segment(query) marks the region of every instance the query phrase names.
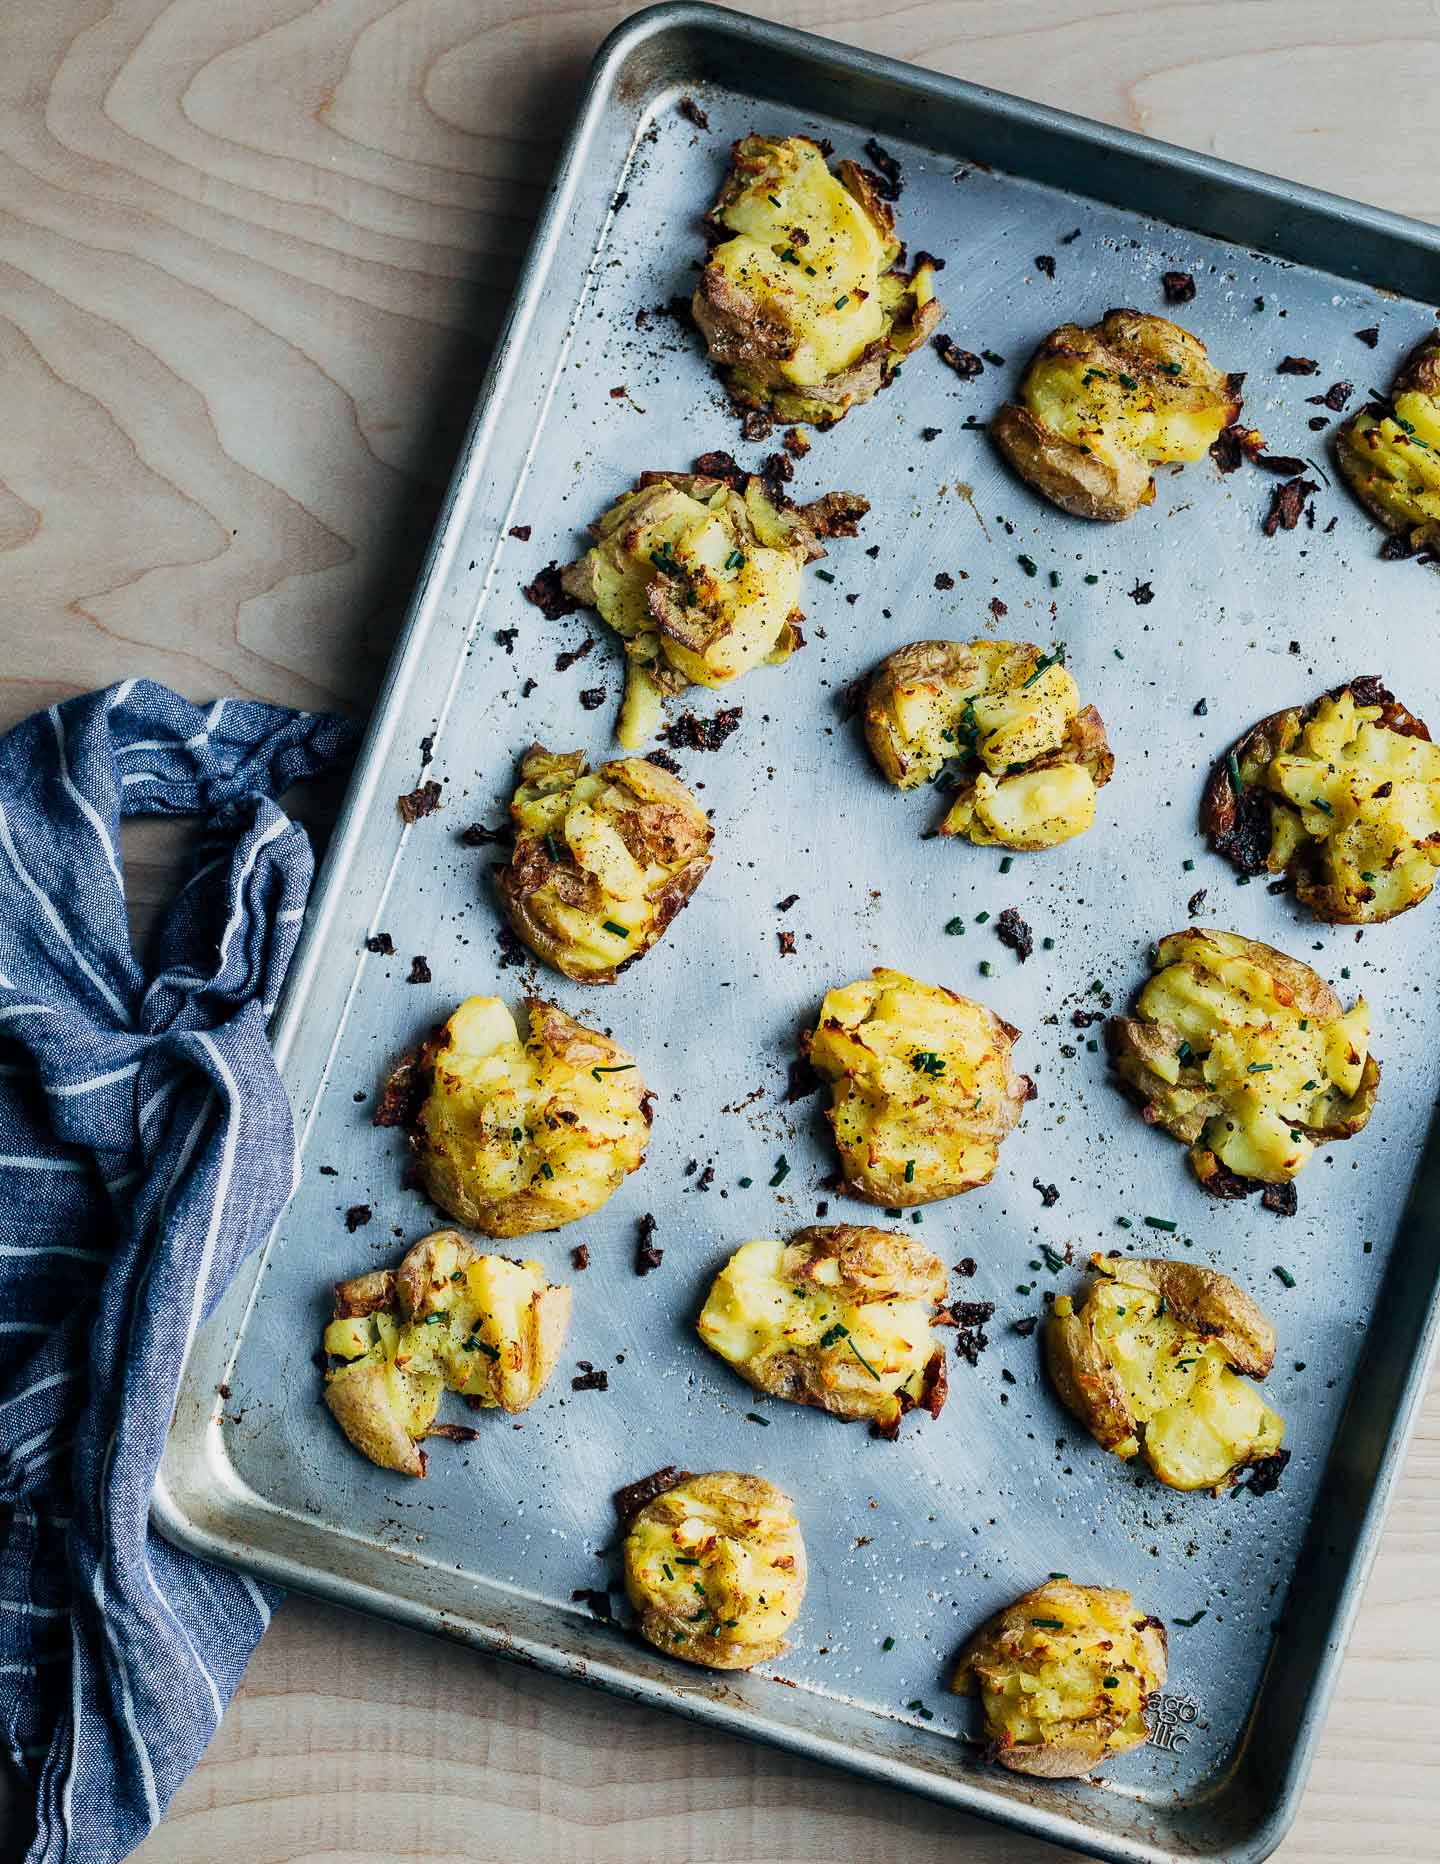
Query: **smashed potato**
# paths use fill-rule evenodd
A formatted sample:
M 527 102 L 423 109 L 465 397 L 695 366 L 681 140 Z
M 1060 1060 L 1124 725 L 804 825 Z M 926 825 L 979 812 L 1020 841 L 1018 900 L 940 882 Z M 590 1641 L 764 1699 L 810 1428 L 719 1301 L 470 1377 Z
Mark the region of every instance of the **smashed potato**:
M 906 1207 L 952 1196 L 986 1183 L 994 1172 L 999 1147 L 1035 1091 L 1029 1079 L 1013 1070 L 1010 1053 L 1019 1032 L 983 1006 L 948 990 L 882 967 L 867 979 L 828 992 L 815 1027 L 801 1041 L 813 1069 L 832 1086 L 828 1118 L 840 1156 L 845 1188 L 854 1196 L 888 1207 Z
M 1162 1483 L 1181 1491 L 1229 1487 L 1242 1469 L 1279 1451 L 1285 1426 L 1246 1378 L 1264 1379 L 1274 1366 L 1275 1329 L 1248 1294 L 1229 1278 L 1190 1262 L 1096 1256 L 1090 1259 L 1098 1277 L 1079 1306 L 1068 1295 L 1057 1298 L 1046 1324 L 1045 1347 L 1048 1370 L 1063 1402 L 1107 1450 L 1127 1461 L 1139 1454 Z
M 575 981 L 609 985 L 656 942 L 699 885 L 709 867 L 712 830 L 696 797 L 679 779 L 644 758 L 613 761 L 590 774 L 583 753 L 555 754 L 536 744 L 525 754 L 510 811 L 517 833 L 512 858 L 497 879 L 512 927 L 531 951 Z
M 731 170 L 706 223 L 715 240 L 692 302 L 693 315 L 734 401 L 746 408 L 767 410 L 780 420 L 829 427 L 890 382 L 904 357 L 922 345 L 940 321 L 932 263 L 924 258 L 911 273 L 896 268 L 902 248 L 894 233 L 894 216 L 868 170 L 844 160 L 833 174 L 819 145 L 804 137 L 778 139 L 749 134 L 733 145 Z
M 1296 896 L 1317 918 L 1334 923 L 1365 924 L 1388 919 L 1429 897 L 1440 860 L 1440 749 L 1430 742 L 1428 730 L 1374 676 L 1364 676 L 1323 696 L 1307 708 L 1288 708 L 1261 721 L 1217 764 L 1206 791 L 1201 819 L 1214 847 L 1245 873 L 1284 873 L 1292 878 Z
M 992 422 L 993 437 L 1014 468 L 1034 489 L 1071 515 L 1110 522 L 1124 520 L 1155 497 L 1154 465 L 1201 460 L 1224 428 L 1237 420 L 1242 405 L 1235 379 L 1215 369 L 1201 340 L 1166 319 L 1127 309 L 1113 309 L 1095 326 L 1062 325 L 1046 337 L 1021 379 L 1018 404 L 1004 405 Z
M 717 473 L 645 473 L 591 528 L 597 544 L 562 573 L 562 585 L 573 598 L 594 608 L 623 641 L 627 667 L 626 691 L 616 735 L 627 749 L 640 748 L 659 727 L 664 699 L 692 684 L 717 688 L 760 664 L 781 664 L 801 644 L 799 603 L 804 565 L 827 555 L 821 537 L 852 536 L 869 503 L 855 494 L 831 493 L 801 509 L 786 501 L 776 481 L 742 473 L 726 456 L 716 456 Z
M 1395 377 L 1388 404 L 1373 402 L 1362 407 L 1340 428 L 1336 438 L 1337 460 L 1356 496 L 1386 528 L 1404 540 L 1411 550 L 1440 548 L 1440 333 L 1420 342 Z
M 869 1419 L 881 1435 L 895 1436 L 904 1413 L 919 1406 L 938 1416 L 946 1395 L 944 1350 L 931 1330 L 932 1310 L 946 1298 L 946 1273 L 938 1255 L 902 1234 L 866 1227 L 831 1225 L 801 1229 L 788 1244 L 773 1239 L 747 1242 L 731 1257 L 712 1285 L 696 1326 L 702 1340 L 756 1388 L 771 1395 L 816 1406 L 846 1420 Z
M 951 1685 L 956 1694 L 980 1693 L 987 1733 L 999 1764 L 1015 1772 L 1047 1778 L 1076 1777 L 1146 1742 L 1145 1709 L 1150 1696 L 1164 1686 L 1167 1674 L 1167 1635 L 1161 1620 L 1138 1614 L 1128 1591 L 1078 1584 L 1060 1576 L 1027 1593 L 986 1623 L 962 1652 Z
M 1096 708 L 1081 708 L 1077 686 L 1062 662 L 1063 648 L 1048 655 L 1032 644 L 981 640 L 973 642 L 921 641 L 899 649 L 880 664 L 867 688 L 864 717 L 867 742 L 884 776 L 903 791 L 955 772 L 955 797 L 938 832 L 979 843 L 1027 851 L 1055 846 L 1083 832 L 1094 822 L 1097 790 L 1109 781 L 1115 762 Z
M 642 1637 L 664 1653 L 716 1669 L 744 1669 L 779 1655 L 787 1647 L 785 1634 L 798 1615 L 806 1587 L 806 1553 L 791 1498 L 763 1478 L 729 1471 L 694 1475 L 669 1469 L 617 1495 L 617 1506 L 628 1525 L 623 1548 L 625 1587 Z
M 518 1236 L 570 1223 L 599 1209 L 642 1160 L 650 1129 L 650 1101 L 633 1058 L 612 1041 L 540 999 L 527 999 L 528 1037 L 522 1041 L 512 1014 L 498 997 L 470 997 L 391 1075 L 376 1122 L 408 1126 L 418 1182 L 446 1213 L 494 1238 Z
M 1204 1188 L 1221 1197 L 1242 1197 L 1257 1185 L 1284 1186 L 1294 1179 L 1320 1143 L 1347 1139 L 1365 1127 L 1373 1109 L 1381 1071 L 1369 1051 L 1369 1009 L 1362 997 L 1347 1012 L 1326 982 L 1306 965 L 1262 943 L 1229 932 L 1190 930 L 1165 937 L 1156 947 L 1151 978 L 1138 996 L 1133 1017 L 1111 1019 L 1109 1033 L 1113 1068 L 1144 1104 L 1144 1117 L 1188 1145 L 1191 1165 Z
M 444 1390 L 459 1392 L 474 1406 L 519 1412 L 534 1402 L 555 1368 L 570 1320 L 570 1288 L 548 1283 L 542 1263 L 478 1254 L 460 1234 L 446 1229 L 424 1237 L 409 1250 L 397 1270 L 371 1271 L 335 1286 L 334 1317 L 325 1331 L 325 1403 L 351 1443 L 378 1466 L 418 1478 L 427 1474 L 423 1439 L 435 1436 L 469 1439 L 475 1431 L 434 1423 Z

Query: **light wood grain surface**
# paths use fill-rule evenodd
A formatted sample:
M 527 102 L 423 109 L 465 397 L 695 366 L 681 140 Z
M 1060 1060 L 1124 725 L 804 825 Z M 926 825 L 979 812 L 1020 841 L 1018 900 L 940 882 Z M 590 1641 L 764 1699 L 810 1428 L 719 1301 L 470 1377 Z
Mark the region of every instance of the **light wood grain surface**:
M 226 692 L 363 711 L 374 691 L 589 54 L 628 7 L 569 0 L 13 0 L 0 13 L 0 367 L 0 728 L 51 699 L 134 674 L 151 674 L 198 698 Z M 1062 1854 L 879 1788 L 299 1599 L 282 1608 L 206 1758 L 139 1855 L 145 1864 L 348 1864 L 362 1860 L 767 1864 L 804 1860 L 1041 1864 Z M 1131 0 L 795 0 L 753 11 L 1424 217 L 1440 220 L 1440 7 L 1435 0 Z M 1412 1864 L 1436 1856 L 1440 1794 L 1440 1389 L 1422 1417 L 1286 1864 L 1357 1858 Z M 126 835 L 139 921 L 174 871 L 175 832 L 148 825 Z M 0 1786 L 0 1832 L 14 1853 L 26 1842 L 24 1808 Z M 334 794 L 304 805 L 322 829 Z

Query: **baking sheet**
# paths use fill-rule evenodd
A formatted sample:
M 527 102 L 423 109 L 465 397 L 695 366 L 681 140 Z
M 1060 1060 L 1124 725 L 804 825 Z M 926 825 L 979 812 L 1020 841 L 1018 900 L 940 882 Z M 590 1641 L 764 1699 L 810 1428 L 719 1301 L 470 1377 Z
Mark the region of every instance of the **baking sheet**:
M 1318 926 L 1205 852 L 1194 817 L 1208 760 L 1258 715 L 1360 672 L 1382 672 L 1423 716 L 1440 698 L 1433 573 L 1377 559 L 1378 533 L 1343 490 L 1305 398 L 1341 378 L 1378 388 L 1433 317 L 1394 290 L 1434 277 L 1440 242 L 1426 229 L 710 8 L 680 5 L 632 19 L 602 52 L 370 733 L 276 1030 L 302 1130 L 304 1181 L 255 1272 L 230 1292 L 196 1347 L 156 1503 L 157 1521 L 178 1541 L 261 1572 L 902 1783 L 1107 1857 L 1264 1856 L 1290 1818 L 1432 1341 L 1437 1245 L 1425 1139 L 1436 1086 L 1429 910 L 1364 933 Z M 793 491 L 860 490 L 873 511 L 807 583 L 805 653 L 695 704 L 743 706 L 742 727 L 720 753 L 680 755 L 717 825 L 714 869 L 664 941 L 610 991 L 499 966 L 489 861 L 456 838 L 468 821 L 501 821 L 517 756 L 533 739 L 606 757 L 622 680 L 619 647 L 592 615 L 546 623 L 519 590 L 647 467 L 682 468 L 714 446 L 756 465 L 692 334 L 662 309 L 686 293 L 729 141 L 749 128 L 827 136 L 846 154 L 876 133 L 904 166 L 901 235 L 948 260 L 938 282 L 952 337 L 1003 359 L 964 383 L 926 352 L 875 402 L 816 440 Z M 515 1006 L 528 984 L 632 1048 L 658 1101 L 650 1158 L 596 1218 L 526 1243 L 576 1295 L 562 1370 L 523 1419 L 487 1418 L 474 1446 L 434 1445 L 426 1483 L 384 1475 L 353 1453 L 319 1407 L 314 1355 L 335 1278 L 392 1261 L 437 1220 L 401 1183 L 401 1140 L 369 1125 L 382 1068 L 464 995 L 498 991 Z M 977 996 L 1025 1031 L 1015 1058 L 1040 1089 L 988 1189 L 926 1209 L 913 1234 L 978 1272 L 952 1292 L 997 1304 L 977 1366 L 952 1358 L 949 1405 L 889 1446 L 813 1411 L 761 1399 L 701 1347 L 691 1327 L 710 1277 L 740 1241 L 868 1209 L 831 1195 L 819 1101 L 783 1101 L 793 1042 L 827 989 L 885 963 Z M 1384 1082 L 1372 1127 L 1307 1168 L 1293 1221 L 1203 1197 L 1174 1142 L 1143 1127 L 1072 1013 L 1129 1001 L 1153 938 L 1181 926 L 1202 887 L 1196 920 L 1270 940 L 1371 1001 Z M 1277 1321 L 1281 1349 L 1269 1388 L 1294 1455 L 1276 1494 L 1174 1496 L 1101 1452 L 1059 1408 L 1015 1323 L 1080 1278 L 1046 1270 L 1040 1247 L 1185 1252 L 1242 1279 Z M 1321 468 L 1315 527 L 1263 537 L 1272 479 L 1199 465 L 1161 481 L 1154 509 L 1117 528 L 1064 519 L 1007 473 L 981 428 L 1046 330 L 1122 303 L 1161 310 L 1160 273 L 1192 271 L 1198 295 L 1180 314 L 1222 367 L 1248 371 L 1246 421 Z M 1101 709 L 1119 761 L 1090 834 L 1036 858 L 923 839 L 941 812 L 931 792 L 901 798 L 875 775 L 842 698 L 849 683 L 905 640 L 986 634 L 1064 643 L 1082 695 Z M 759 1470 L 797 1497 L 812 1573 L 795 1644 L 772 1675 L 716 1677 L 663 1660 L 571 1598 L 616 1579 L 611 1491 L 663 1463 Z M 952 1656 L 970 1627 L 1051 1570 L 1124 1587 L 1171 1624 L 1172 1676 L 1148 1745 L 1090 1785 L 1025 1781 L 981 1764 L 973 1709 L 945 1693 Z M 393 803 L 423 776 L 443 782 L 443 810 L 403 832 Z M 1034 928 L 1038 949 L 1023 967 L 992 933 L 1012 904 Z M 637 1221 L 654 1213 L 664 1267 L 636 1278 Z M 579 1359 L 608 1369 L 608 1392 L 569 1389 Z M 1276 375 L 1280 357 L 1315 357 L 1313 379 Z M 596 647 L 563 673 L 555 658 L 594 635 Z M 364 952 L 371 931 L 391 932 L 394 958 Z M 703 132 L 676 108 L 687 94 L 709 115 Z M 570 1247 L 585 1240 L 592 1266 L 571 1276 Z M 433 982 L 404 981 L 422 953 Z

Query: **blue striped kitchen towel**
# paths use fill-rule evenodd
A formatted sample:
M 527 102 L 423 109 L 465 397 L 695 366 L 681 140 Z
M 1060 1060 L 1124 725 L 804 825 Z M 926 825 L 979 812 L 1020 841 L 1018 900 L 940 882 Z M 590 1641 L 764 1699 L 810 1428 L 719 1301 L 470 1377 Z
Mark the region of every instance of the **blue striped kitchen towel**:
M 148 1530 L 147 1509 L 188 1345 L 240 1262 L 265 1236 L 294 1189 L 296 1154 L 290 1111 L 266 1039 L 266 1024 L 298 938 L 313 866 L 307 838 L 274 801 L 290 783 L 321 771 L 352 744 L 344 720 L 229 700 L 201 709 L 151 681 L 132 681 L 39 712 L 0 740 L 0 1714 L 12 1757 L 35 1794 L 36 1832 L 25 1864 L 110 1864 L 139 1845 L 204 1750 L 279 1594 L 175 1550 Z M 130 951 L 119 846 L 121 816 L 163 814 L 202 818 L 191 872 L 160 926 L 149 973 Z

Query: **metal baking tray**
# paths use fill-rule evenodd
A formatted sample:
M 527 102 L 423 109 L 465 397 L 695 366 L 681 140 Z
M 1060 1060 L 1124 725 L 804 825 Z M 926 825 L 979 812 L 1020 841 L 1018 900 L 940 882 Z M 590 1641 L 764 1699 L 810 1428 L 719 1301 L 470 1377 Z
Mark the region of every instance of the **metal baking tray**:
M 304 1181 L 270 1243 L 223 1299 L 193 1352 L 154 1505 L 159 1528 L 199 1554 L 889 1781 L 1110 1859 L 1263 1858 L 1291 1821 L 1430 1359 L 1436 1328 L 1436 1014 L 1430 987 L 1434 908 L 1365 933 L 1319 927 L 1206 853 L 1194 823 L 1204 768 L 1255 717 L 1360 672 L 1386 673 L 1419 713 L 1440 709 L 1433 573 L 1377 558 L 1378 532 L 1342 489 L 1305 397 L 1342 378 L 1378 388 L 1433 317 L 1416 295 L 1440 277 L 1440 231 L 703 4 L 636 15 L 603 47 L 562 159 L 316 893 L 274 1036 L 303 1141 Z M 435 1218 L 402 1184 L 398 1137 L 370 1126 L 377 1078 L 390 1059 L 467 993 L 522 994 L 525 974 L 500 967 L 486 861 L 457 840 L 465 822 L 501 820 L 515 756 L 533 740 L 609 755 L 621 655 L 592 616 L 547 623 L 519 590 L 647 466 L 682 468 L 714 446 L 755 463 L 691 333 L 655 310 L 685 292 L 730 140 L 753 126 L 829 137 L 845 153 L 876 136 L 903 164 L 902 235 L 948 260 L 939 281 L 952 336 L 1004 359 L 964 383 L 927 351 L 888 392 L 816 441 L 795 490 L 858 489 L 873 501 L 861 538 L 832 546 L 829 583 L 807 578 L 808 650 L 714 698 L 745 713 L 724 750 L 681 760 L 717 822 L 715 869 L 663 942 L 608 992 L 539 973 L 538 988 L 631 1046 L 659 1100 L 650 1159 L 595 1219 L 530 1243 L 562 1278 L 577 1240 L 590 1244 L 562 1370 L 522 1420 L 489 1419 L 474 1446 L 437 1445 L 424 1484 L 382 1474 L 348 1448 L 319 1406 L 314 1355 L 335 1278 L 392 1259 Z M 815 1102 L 785 1103 L 786 1061 L 825 989 L 881 962 L 975 993 L 1025 1032 L 1016 1056 L 1040 1090 L 988 1189 L 926 1209 L 918 1235 L 979 1271 L 954 1291 L 998 1304 L 979 1363 L 953 1362 L 948 1408 L 889 1446 L 811 1410 L 756 1399 L 691 1332 L 708 1277 L 739 1242 L 811 1221 L 832 1163 Z M 1134 991 L 1152 938 L 1186 924 L 1188 896 L 1205 887 L 1199 920 L 1269 939 L 1371 1001 L 1385 1080 L 1370 1130 L 1309 1166 L 1293 1220 L 1205 1198 L 1172 1141 L 1143 1127 L 1070 1012 Z M 1102 1454 L 1060 1409 L 1015 1323 L 1076 1278 L 1033 1268 L 1041 1249 L 1139 1247 L 1145 1213 L 1177 1221 L 1173 1246 L 1242 1278 L 1277 1319 L 1282 1351 L 1271 1383 L 1294 1459 L 1269 1497 L 1171 1495 Z M 1121 304 L 1160 309 L 1164 270 L 1192 272 L 1198 296 L 1181 314 L 1224 368 L 1248 371 L 1247 419 L 1320 467 L 1315 526 L 1262 535 L 1272 480 L 1201 464 L 1162 479 L 1155 507 L 1114 528 L 1063 518 L 1005 470 L 981 427 L 1047 329 Z M 892 793 L 874 773 L 840 699 L 846 685 L 907 639 L 983 634 L 998 596 L 1008 637 L 1064 641 L 1082 693 L 1102 710 L 1120 761 L 1092 832 L 1054 853 L 1018 858 L 928 839 L 935 799 Z M 760 1470 L 797 1496 L 813 1574 L 794 1646 L 772 1674 L 718 1676 L 663 1659 L 571 1597 L 615 1580 L 611 1491 L 663 1463 Z M 1052 1569 L 1123 1586 L 1172 1625 L 1172 1676 L 1148 1745 L 1088 1784 L 1031 1782 L 984 1765 L 971 1708 L 945 1692 L 951 1658 L 972 1625 Z M 444 809 L 405 831 L 394 800 L 417 783 L 429 739 Z M 1037 953 L 1022 967 L 978 917 L 1014 904 L 1035 927 Z M 654 1213 L 665 1264 L 642 1281 L 632 1269 L 638 1218 Z M 608 1369 L 609 1391 L 571 1391 L 578 1359 Z M 1319 361 L 1309 381 L 1275 373 L 1287 352 Z M 591 634 L 595 651 L 564 673 L 555 658 Z M 385 929 L 399 955 L 368 955 L 365 936 Z M 687 94 L 709 115 L 703 132 L 676 105 Z M 343 1212 L 365 1203 L 374 1218 L 350 1234 Z M 418 952 L 434 982 L 406 984 Z

